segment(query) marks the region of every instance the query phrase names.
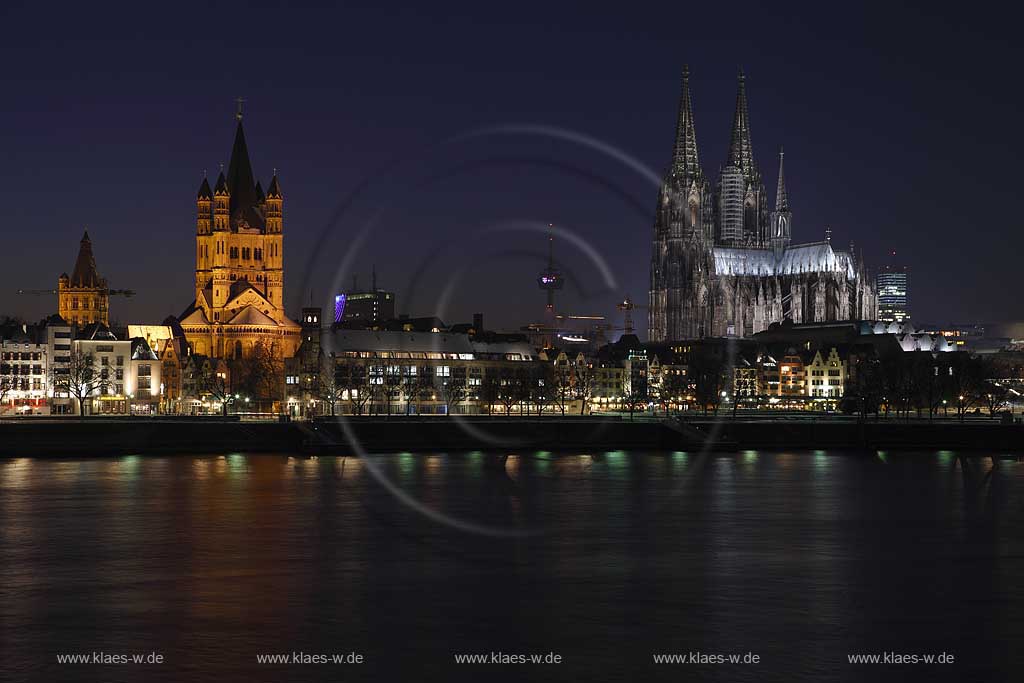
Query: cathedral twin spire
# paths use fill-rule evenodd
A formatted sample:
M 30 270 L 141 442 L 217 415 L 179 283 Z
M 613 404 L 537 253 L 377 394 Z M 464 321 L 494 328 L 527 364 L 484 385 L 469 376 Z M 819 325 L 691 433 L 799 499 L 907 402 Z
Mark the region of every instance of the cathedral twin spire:
M 741 170 L 745 178 L 749 179 L 757 173 L 756 167 L 754 163 L 749 120 L 749 113 L 745 89 L 745 76 L 741 70 L 738 77 L 738 87 L 728 159 L 727 163 Z
M 671 170 L 673 175 L 680 178 L 697 176 L 701 174 L 689 85 L 689 67 L 684 65 L 682 77 L 682 90 L 679 107 L 676 137 Z
M 689 80 L 690 73 L 688 66 L 684 66 L 682 74 L 682 84 L 672 162 L 670 172 L 675 178 L 691 178 L 703 175 L 700 166 Z M 726 165 L 738 169 L 745 180 L 749 182 L 756 181 L 760 176 L 754 159 L 744 73 L 740 71 L 729 147 Z M 779 175 L 775 211 L 790 211 L 784 177 L 783 153 L 780 147 Z

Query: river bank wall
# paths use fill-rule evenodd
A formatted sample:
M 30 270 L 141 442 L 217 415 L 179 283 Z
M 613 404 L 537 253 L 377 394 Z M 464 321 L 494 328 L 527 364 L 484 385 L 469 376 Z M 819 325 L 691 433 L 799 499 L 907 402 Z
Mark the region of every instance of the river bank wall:
M 1012 452 L 1024 450 L 1024 425 L 987 422 L 908 422 L 885 421 L 861 423 L 851 420 L 781 420 L 705 419 L 676 423 L 596 417 L 495 418 L 396 418 L 365 418 L 303 422 L 254 422 L 218 419 L 177 419 L 87 418 L 83 420 L 16 420 L 0 422 L 0 457 L 81 457 L 132 454 L 275 452 L 344 455 L 365 452 L 482 450 L 505 452 L 632 449 L 641 450 L 727 451 L 740 449 L 923 450 L 962 450 Z

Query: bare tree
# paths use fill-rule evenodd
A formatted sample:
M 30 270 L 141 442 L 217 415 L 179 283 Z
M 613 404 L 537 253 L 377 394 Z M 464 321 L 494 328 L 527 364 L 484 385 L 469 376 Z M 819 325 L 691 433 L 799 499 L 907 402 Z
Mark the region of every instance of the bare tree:
M 201 395 L 208 396 L 221 404 L 221 414 L 227 417 L 229 405 L 235 401 L 236 397 L 232 390 L 230 373 L 226 363 L 210 358 L 201 367 L 197 384 Z
M 103 372 L 94 356 L 77 347 L 70 352 L 65 368 L 51 368 L 50 373 L 51 385 L 55 392 L 64 393 L 76 399 L 79 406 L 79 415 L 85 417 L 85 411 L 86 399 L 93 395 L 100 395 L 107 391 L 111 383 L 109 377 Z
M 536 394 L 536 379 L 534 375 L 528 368 L 520 366 L 513 371 L 516 377 L 514 388 L 521 417 L 530 415 L 530 406 Z
M 0 375 L 0 413 L 2 413 L 4 404 L 6 401 L 8 395 L 14 388 L 15 384 L 15 380 L 5 374 Z M 1 368 L 0 372 L 5 372 Z
M 500 384 L 500 389 L 498 399 L 504 407 L 506 416 L 511 415 L 511 408 L 518 402 L 519 398 L 518 378 L 514 372 L 509 368 L 503 368 Z
M 501 379 L 496 368 L 488 368 L 484 377 L 482 380 L 480 390 L 480 399 L 484 402 L 487 407 L 487 414 L 492 416 L 494 404 L 499 401 L 502 389 Z
M 552 374 L 554 397 L 563 417 L 566 413 L 567 405 L 572 399 L 573 393 L 573 381 L 574 373 L 572 367 L 568 365 L 554 365 Z
M 417 410 L 417 414 L 421 413 L 421 402 L 427 400 L 431 400 L 434 395 L 436 390 L 434 382 L 433 372 L 431 366 L 423 366 L 418 368 L 417 375 L 411 379 L 412 385 L 410 390 L 412 396 L 416 402 Z
M 553 379 L 554 375 L 554 367 L 549 364 L 542 364 L 538 370 L 532 375 L 533 394 L 532 399 L 537 407 L 537 415 L 541 417 L 546 406 L 553 403 L 556 397 Z
M 723 374 L 725 367 L 722 357 L 711 348 L 706 345 L 702 345 L 691 354 L 688 367 L 690 380 L 693 386 L 698 404 L 702 407 L 704 415 L 707 415 L 709 405 L 714 407 L 716 414 L 721 400 L 721 394 L 723 383 Z
M 689 386 L 689 381 L 680 368 L 675 367 L 663 366 L 662 371 L 662 378 L 660 386 L 658 398 L 665 411 L 665 417 L 669 416 L 670 408 L 673 403 L 677 404 L 681 401 Z
M 876 420 L 882 400 L 884 384 L 882 367 L 880 361 L 874 357 L 860 357 L 855 362 L 851 360 L 850 365 L 852 381 L 846 395 L 857 400 L 861 420 L 866 420 L 868 413 L 874 413 Z
M 251 398 L 259 407 L 261 411 L 269 412 L 273 403 L 281 400 L 283 393 L 283 360 L 278 356 L 276 345 L 272 342 L 260 339 L 253 347 L 251 353 L 247 356 L 235 361 L 232 370 L 237 379 L 234 383 L 237 390 Z M 268 401 L 271 406 L 267 406 Z
M 365 366 L 357 363 L 347 363 L 338 369 L 337 376 L 340 381 L 345 396 L 350 404 L 352 415 L 361 415 L 367 403 L 371 397 L 371 385 L 369 375 Z
M 387 416 L 390 417 L 392 403 L 400 397 L 403 391 L 403 378 L 401 374 L 401 367 L 396 365 L 389 365 L 384 367 L 383 381 L 379 388 L 381 396 L 386 405 Z
M 320 369 L 315 388 L 318 398 L 329 406 L 330 416 L 336 416 L 336 404 L 344 399 L 345 386 L 339 377 L 334 354 L 321 356 Z
M 447 379 L 442 386 L 442 392 L 446 405 L 446 410 L 447 414 L 451 414 L 453 407 L 466 400 L 469 394 L 465 376 L 454 375 Z
M 978 359 L 970 356 L 968 352 L 955 352 L 949 361 L 948 380 L 951 396 L 956 403 L 958 419 L 963 420 L 970 408 L 984 399 L 986 392 L 987 384 L 984 379 L 982 366 Z
M 581 402 L 580 416 L 585 415 L 588 403 L 593 391 L 595 375 L 593 366 L 585 362 L 576 362 L 573 366 L 573 375 L 572 380 L 573 398 Z
M 630 416 L 630 421 L 633 421 L 634 414 L 638 409 L 643 410 L 646 406 L 647 402 L 647 398 L 642 386 L 635 382 L 631 382 L 629 389 L 624 397 L 624 400 Z

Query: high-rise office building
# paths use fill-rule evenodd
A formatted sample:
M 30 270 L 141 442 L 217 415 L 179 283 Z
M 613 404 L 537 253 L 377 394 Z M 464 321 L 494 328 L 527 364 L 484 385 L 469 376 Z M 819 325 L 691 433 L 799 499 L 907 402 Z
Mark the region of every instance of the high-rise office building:
M 335 295 L 335 309 L 334 320 L 335 324 L 344 323 L 363 323 L 370 324 L 393 319 L 395 315 L 395 297 L 394 292 L 378 289 L 375 268 L 372 277 L 371 288 L 367 290 L 360 290 L 354 279 L 352 290 Z
M 880 321 L 902 323 L 910 320 L 910 268 L 905 266 L 888 265 L 876 275 L 876 285 L 878 304 L 878 316 Z

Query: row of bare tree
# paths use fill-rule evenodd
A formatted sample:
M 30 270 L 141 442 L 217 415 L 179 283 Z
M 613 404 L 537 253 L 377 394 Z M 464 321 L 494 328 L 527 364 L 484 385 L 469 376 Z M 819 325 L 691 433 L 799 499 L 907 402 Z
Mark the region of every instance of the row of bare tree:
M 201 397 L 207 397 L 221 404 L 222 414 L 227 415 L 229 406 L 242 396 L 249 398 L 252 410 L 269 410 L 275 401 L 281 400 L 283 383 L 283 363 L 275 354 L 271 345 L 259 342 L 250 357 L 220 362 L 215 361 L 202 365 L 194 384 Z M 79 416 L 87 415 L 90 397 L 105 395 L 113 384 L 109 375 L 94 356 L 79 348 L 73 348 L 65 364 L 51 367 L 49 377 L 53 393 L 71 397 L 78 406 Z M 4 398 L 7 392 L 1 392 L 0 399 Z
M 391 415 L 393 406 L 404 401 L 406 414 L 428 401 L 443 400 L 449 413 L 457 406 L 469 400 L 478 401 L 490 415 L 499 410 L 505 414 L 542 415 L 545 410 L 558 410 L 564 415 L 572 403 L 579 401 L 581 415 L 585 412 L 594 385 L 594 371 L 592 366 L 584 364 L 557 365 L 524 363 L 521 367 L 490 368 L 480 379 L 469 376 L 465 366 L 449 367 L 445 376 L 438 376 L 434 366 L 416 367 L 413 373 L 408 366 L 383 367 L 379 373 L 374 374 L 368 365 L 360 363 L 335 363 L 334 358 L 325 358 L 316 385 L 309 390 L 323 402 L 329 414 L 335 415 L 339 403 L 348 402 L 351 414 L 360 415 L 373 411 Z
M 879 359 L 861 359 L 851 366 L 851 381 L 847 388 L 847 396 L 859 400 L 861 414 L 882 412 L 887 416 L 891 411 L 897 417 L 909 418 L 912 413 L 930 419 L 940 414 L 947 415 L 951 412 L 961 420 L 971 411 L 983 408 L 993 416 L 1006 406 L 1009 396 L 1008 388 L 996 379 L 998 373 L 990 359 L 961 352 L 933 354 L 928 352 L 910 352 Z
M 1009 388 L 994 378 L 1000 374 L 989 359 L 964 352 L 934 353 L 921 351 L 893 354 L 880 358 L 872 356 L 854 356 L 849 361 L 845 396 L 848 403 L 855 404 L 863 417 L 870 413 L 909 418 L 911 414 L 930 418 L 951 413 L 962 420 L 971 410 L 981 408 L 994 416 L 1007 405 Z M 724 392 L 731 393 L 734 376 L 734 362 L 728 353 L 717 353 L 709 349 L 695 351 L 689 359 L 686 374 L 671 371 L 664 374 L 659 391 L 651 393 L 666 411 L 677 396 L 690 395 L 706 416 L 709 409 L 718 411 Z M 738 403 L 733 401 L 734 412 Z

